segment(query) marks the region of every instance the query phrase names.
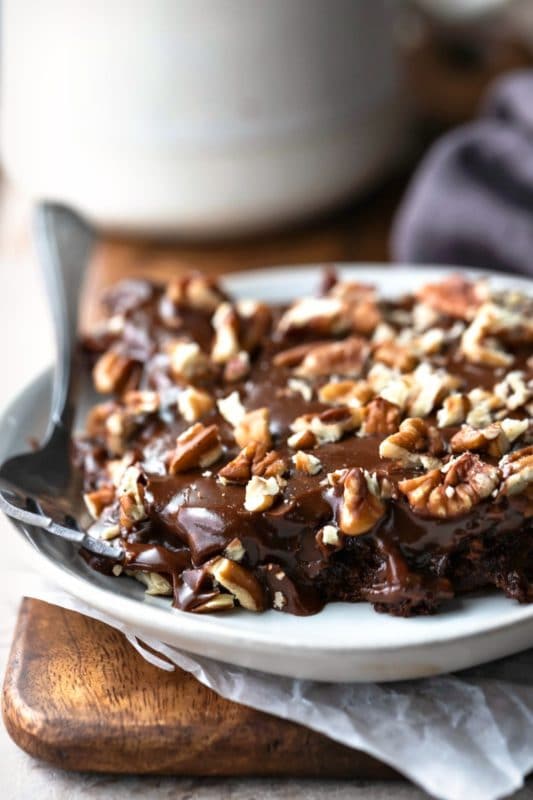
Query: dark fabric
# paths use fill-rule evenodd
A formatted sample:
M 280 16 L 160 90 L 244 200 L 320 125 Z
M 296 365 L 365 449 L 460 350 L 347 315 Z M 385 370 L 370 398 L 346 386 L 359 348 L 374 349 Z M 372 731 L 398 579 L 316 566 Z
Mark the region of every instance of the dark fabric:
M 397 214 L 393 228 L 391 246 L 393 258 L 399 262 L 433 263 L 473 266 L 533 274 L 533 70 L 513 74 L 498 82 L 487 97 L 479 120 L 448 133 L 432 147 L 417 169 Z

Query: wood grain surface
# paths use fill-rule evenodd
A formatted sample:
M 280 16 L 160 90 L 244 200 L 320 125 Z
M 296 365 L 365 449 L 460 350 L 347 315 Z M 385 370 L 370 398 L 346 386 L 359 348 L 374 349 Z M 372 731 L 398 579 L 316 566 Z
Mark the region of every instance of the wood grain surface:
M 30 754 L 67 769 L 123 773 L 199 775 L 342 777 L 393 777 L 392 770 L 364 754 L 348 749 L 300 726 L 222 699 L 182 671 L 166 673 L 143 661 L 120 633 L 102 623 L 44 603 L 26 599 L 22 606 L 5 679 L 3 710 L 5 724 L 13 740 Z M 399 176 L 362 200 L 325 219 L 316 220 L 298 229 L 244 241 L 202 244 L 130 240 L 108 236 L 97 244 L 85 279 L 82 322 L 84 328 L 98 317 L 98 299 L 102 289 L 122 278 L 145 276 L 161 281 L 191 267 L 215 274 L 261 266 L 344 261 L 387 261 L 390 221 L 405 184 Z
M 165 672 L 147 663 L 129 644 L 120 632 L 93 619 L 35 600 L 23 600 L 5 679 L 3 703 L 4 722 L 13 740 L 28 753 L 66 769 L 119 773 L 194 775 L 199 776 L 280 776 L 386 778 L 395 776 L 392 770 L 366 755 L 340 745 L 298 725 L 224 700 L 183 671 Z

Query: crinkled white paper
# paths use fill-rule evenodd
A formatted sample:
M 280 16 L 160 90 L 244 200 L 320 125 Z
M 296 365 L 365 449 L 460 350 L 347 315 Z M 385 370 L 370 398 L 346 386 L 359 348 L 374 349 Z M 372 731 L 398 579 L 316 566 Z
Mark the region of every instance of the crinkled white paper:
M 135 648 L 148 660 L 166 670 L 176 665 L 225 698 L 304 725 L 348 746 L 367 752 L 390 765 L 434 796 L 446 800 L 493 800 L 507 796 L 522 786 L 524 777 L 533 767 L 533 650 L 481 667 L 457 674 L 414 681 L 383 684 L 332 684 L 278 677 L 188 654 L 144 636 L 140 642 L 133 630 L 65 593 L 43 585 L 32 592 L 32 596 L 98 619 L 122 631 Z M 161 654 L 159 658 L 143 647 L 143 642 Z

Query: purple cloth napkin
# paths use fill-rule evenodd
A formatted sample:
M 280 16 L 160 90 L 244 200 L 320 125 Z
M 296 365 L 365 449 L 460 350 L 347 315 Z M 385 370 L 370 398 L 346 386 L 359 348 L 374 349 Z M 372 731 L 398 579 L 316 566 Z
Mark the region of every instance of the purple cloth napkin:
M 404 262 L 453 264 L 505 270 L 533 275 L 533 71 L 521 71 L 499 80 L 488 94 L 478 121 L 456 129 L 439 140 L 430 150 L 417 169 L 397 214 L 393 227 L 391 247 L 394 260 Z

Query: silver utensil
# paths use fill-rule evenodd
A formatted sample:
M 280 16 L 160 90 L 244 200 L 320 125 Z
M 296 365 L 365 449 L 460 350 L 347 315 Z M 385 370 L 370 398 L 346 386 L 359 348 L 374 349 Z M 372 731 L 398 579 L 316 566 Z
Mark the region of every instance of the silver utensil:
M 82 278 L 95 238 L 94 233 L 80 218 L 67 208 L 53 204 L 41 204 L 35 211 L 35 235 L 54 325 L 57 354 L 53 385 L 50 421 L 44 442 L 39 449 L 9 458 L 0 466 L 0 508 L 19 528 L 36 527 L 75 543 L 98 555 L 117 557 L 118 551 L 109 543 L 90 536 L 80 529 L 72 512 L 79 504 L 80 489 L 72 467 L 70 455 L 71 437 L 80 380 L 76 343 L 79 299 Z

